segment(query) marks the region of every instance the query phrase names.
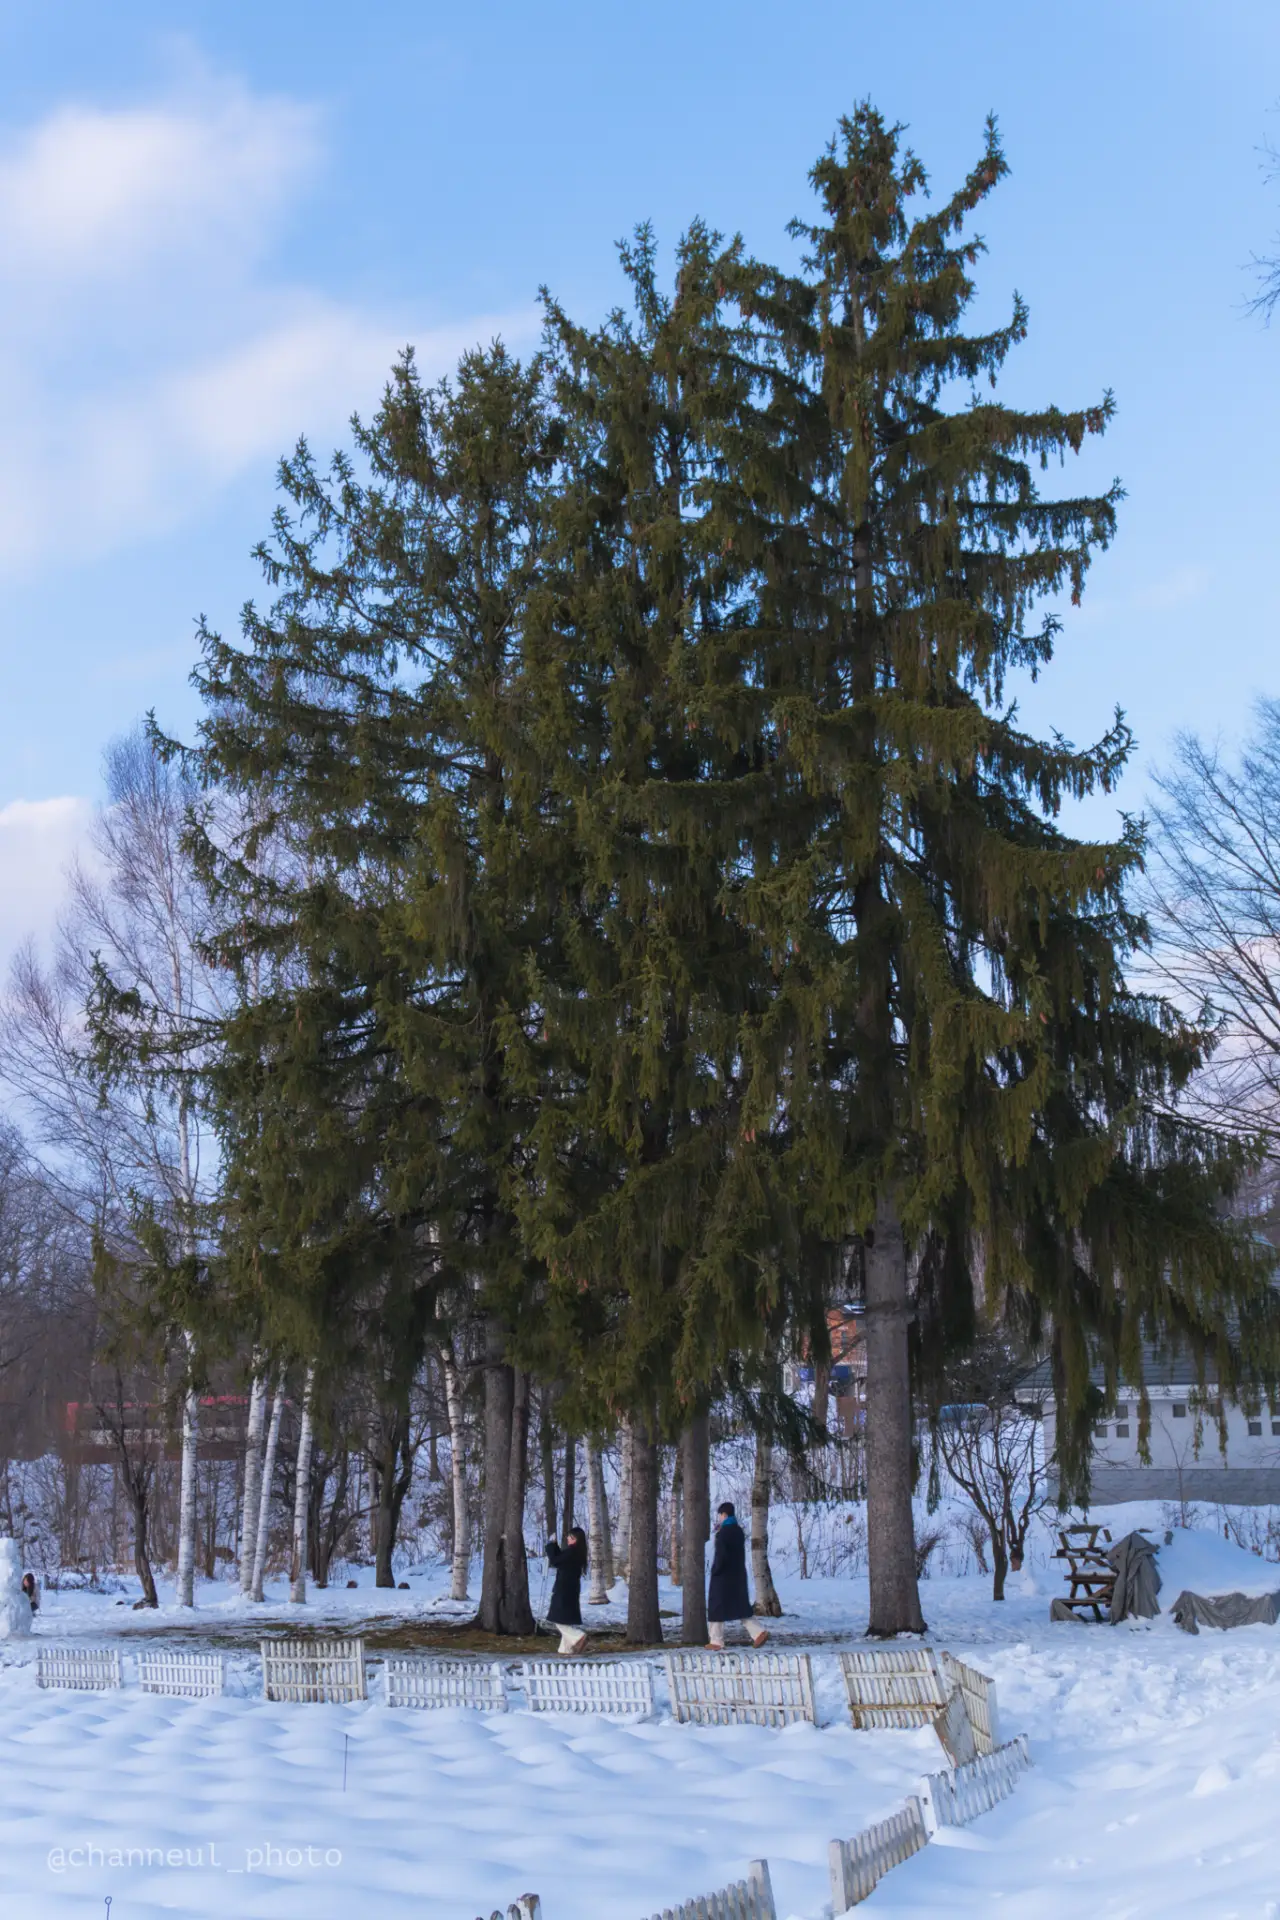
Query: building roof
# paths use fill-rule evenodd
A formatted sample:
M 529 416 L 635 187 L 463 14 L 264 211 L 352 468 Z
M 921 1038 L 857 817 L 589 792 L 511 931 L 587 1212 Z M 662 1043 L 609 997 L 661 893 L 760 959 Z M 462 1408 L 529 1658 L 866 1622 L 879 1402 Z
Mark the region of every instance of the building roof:
M 1191 1390 L 1199 1385 L 1200 1378 L 1194 1357 L 1187 1350 L 1158 1347 L 1155 1343 L 1144 1342 L 1142 1348 L 1142 1378 L 1148 1388 L 1184 1388 Z M 1053 1397 L 1053 1383 L 1051 1365 L 1047 1357 L 1025 1375 L 1018 1388 L 1019 1397 Z M 1106 1373 L 1099 1359 L 1090 1369 L 1090 1383 L 1100 1391 L 1106 1391 Z M 1213 1364 L 1206 1361 L 1205 1385 L 1215 1385 Z M 1122 1371 L 1121 1382 L 1133 1387 L 1136 1383 L 1127 1381 Z

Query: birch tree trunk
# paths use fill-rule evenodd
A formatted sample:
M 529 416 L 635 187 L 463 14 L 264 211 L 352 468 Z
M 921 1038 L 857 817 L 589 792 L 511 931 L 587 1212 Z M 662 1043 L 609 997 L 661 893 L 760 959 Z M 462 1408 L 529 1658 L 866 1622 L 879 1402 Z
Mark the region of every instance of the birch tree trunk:
M 239 1579 L 241 1596 L 248 1597 L 252 1591 L 261 1490 L 263 1441 L 266 1424 L 267 1382 L 264 1371 L 255 1370 L 252 1381 L 246 1436 Z
M 266 1555 L 268 1551 L 270 1516 L 275 1466 L 284 1400 L 284 1374 L 282 1369 L 277 1377 L 264 1450 L 250 1594 L 251 1601 L 262 1602 Z
M 306 1369 L 298 1438 L 291 1565 L 290 1600 L 291 1604 L 305 1604 L 307 1595 L 308 1527 L 311 1487 L 311 1469 L 314 1433 L 313 1418 L 313 1401 L 315 1368 L 313 1364 Z
M 446 1407 L 450 1438 L 453 1533 L 450 1599 L 465 1601 L 468 1597 L 469 1572 L 471 1555 L 470 1517 L 466 1471 L 466 1442 L 463 1397 L 460 1373 L 452 1349 L 441 1345 L 439 1353 L 445 1385 Z
M 588 1439 L 586 1443 L 586 1482 L 590 1568 L 590 1588 L 588 1594 L 588 1604 L 599 1605 L 607 1602 L 614 1579 L 608 1505 L 605 1490 L 602 1453 L 598 1442 Z
M 754 1611 L 758 1614 L 772 1617 L 781 1616 L 782 1608 L 773 1582 L 768 1554 L 768 1535 L 771 1495 L 773 1446 L 763 1433 L 758 1433 L 751 1496 L 751 1551 L 753 1582 L 755 1591 Z
M 619 1517 L 614 1557 L 615 1573 L 629 1582 L 631 1551 L 632 1473 L 633 1438 L 631 1424 L 624 1421 L 619 1433 L 620 1471 L 619 1494 Z

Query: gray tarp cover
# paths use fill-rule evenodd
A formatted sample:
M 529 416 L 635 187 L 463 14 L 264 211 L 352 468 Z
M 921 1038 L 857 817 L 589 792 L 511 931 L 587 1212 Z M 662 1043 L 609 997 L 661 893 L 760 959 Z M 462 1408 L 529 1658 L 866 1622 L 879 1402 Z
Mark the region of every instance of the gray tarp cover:
M 1274 1624 L 1280 1615 L 1280 1592 L 1257 1596 L 1247 1596 L 1238 1592 L 1212 1596 L 1203 1596 L 1184 1590 L 1173 1603 L 1172 1612 L 1178 1626 L 1189 1633 L 1198 1634 L 1198 1623 L 1222 1629 L 1227 1629 L 1253 1623 Z
M 1156 1563 L 1157 1546 L 1139 1532 L 1133 1531 L 1108 1550 L 1105 1557 L 1117 1575 L 1108 1616 L 1114 1624 L 1130 1616 L 1152 1618 L 1160 1612 L 1157 1597 L 1162 1583 Z

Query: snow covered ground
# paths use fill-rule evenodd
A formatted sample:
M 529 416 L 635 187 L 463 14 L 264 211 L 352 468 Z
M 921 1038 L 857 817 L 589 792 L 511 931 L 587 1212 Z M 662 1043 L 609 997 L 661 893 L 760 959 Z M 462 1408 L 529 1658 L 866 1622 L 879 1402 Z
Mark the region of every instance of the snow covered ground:
M 657 1719 L 640 1725 L 528 1715 L 388 1711 L 375 1672 L 370 1703 L 350 1708 L 277 1706 L 260 1701 L 253 1655 L 231 1652 L 228 1696 L 204 1703 L 145 1696 L 132 1683 L 130 1645 L 178 1616 L 135 1614 L 114 1595 L 49 1594 L 33 1640 L 0 1648 L 0 1882 L 4 1911 L 46 1917 L 111 1913 L 111 1920 L 189 1919 L 307 1920 L 471 1920 L 530 1888 L 541 1893 L 545 1920 L 636 1920 L 742 1874 L 750 1857 L 768 1857 L 781 1916 L 817 1920 L 828 1910 L 826 1844 L 892 1811 L 942 1756 L 932 1733 L 854 1733 L 847 1725 L 832 1636 L 854 1644 L 866 1616 L 863 1580 L 783 1579 L 778 1641 L 811 1643 L 821 1725 L 784 1731 L 675 1727 L 659 1679 Z M 931 1636 L 997 1678 L 1003 1733 L 1027 1732 L 1035 1765 L 1010 1800 L 965 1830 L 944 1835 L 881 1882 L 867 1909 L 902 1916 L 1014 1913 L 1037 1920 L 1060 1916 L 1280 1916 L 1280 1627 L 1183 1636 L 1168 1618 L 1114 1628 L 1047 1622 L 1057 1568 L 1012 1577 L 1008 1601 L 997 1607 L 982 1576 L 929 1579 L 923 1589 Z M 1166 1605 L 1184 1585 L 1208 1592 L 1280 1588 L 1280 1570 L 1206 1530 L 1180 1533 L 1159 1554 Z M 126 1688 L 116 1695 L 39 1692 L 32 1664 L 40 1641 L 102 1641 L 119 1635 L 126 1650 Z M 445 1576 L 431 1568 L 404 1593 L 335 1590 L 315 1596 L 306 1619 L 353 1628 L 376 1612 L 420 1619 Z M 234 1633 L 264 1620 L 214 1585 L 203 1589 L 193 1632 Z M 1163 1539 L 1162 1513 L 1128 1507 L 1110 1518 Z M 299 1618 L 282 1603 L 266 1610 L 270 1621 Z

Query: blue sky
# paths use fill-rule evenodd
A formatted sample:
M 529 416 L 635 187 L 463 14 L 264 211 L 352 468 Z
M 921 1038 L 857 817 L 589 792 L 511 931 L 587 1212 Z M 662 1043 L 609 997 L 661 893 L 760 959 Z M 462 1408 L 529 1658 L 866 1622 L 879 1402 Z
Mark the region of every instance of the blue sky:
M 1280 335 L 1248 315 L 1249 262 L 1280 230 L 1280 183 L 1267 184 L 1260 148 L 1280 135 L 1280 8 L 1257 1 L 1050 4 L 941 0 L 608 4 L 338 3 L 6 0 L 0 11 L 0 961 L 23 934 L 47 930 L 64 862 L 96 798 L 102 744 L 151 706 L 173 730 L 190 730 L 194 616 L 228 628 L 257 584 L 249 548 L 268 526 L 275 459 L 303 430 L 321 447 L 337 442 L 352 408 L 368 409 L 396 348 L 413 340 L 426 367 L 442 369 L 474 338 L 532 339 L 540 282 L 589 319 L 617 294 L 613 241 L 648 216 L 666 240 L 699 213 L 762 252 L 783 249 L 786 219 L 807 207 L 806 171 L 842 112 L 864 95 L 905 122 L 941 193 L 976 154 L 984 112 L 997 111 L 1013 173 L 985 210 L 981 319 L 1002 313 L 1014 286 L 1030 301 L 1032 329 L 1005 387 L 1015 401 L 1076 403 L 1115 389 L 1115 428 L 1063 484 L 1127 486 L 1118 539 L 1068 624 L 1056 663 L 1023 703 L 1029 722 L 1092 738 L 1121 703 L 1140 737 L 1140 756 L 1119 803 L 1140 812 L 1149 775 L 1182 727 L 1238 736 L 1255 693 L 1280 691 L 1276 644 Z

